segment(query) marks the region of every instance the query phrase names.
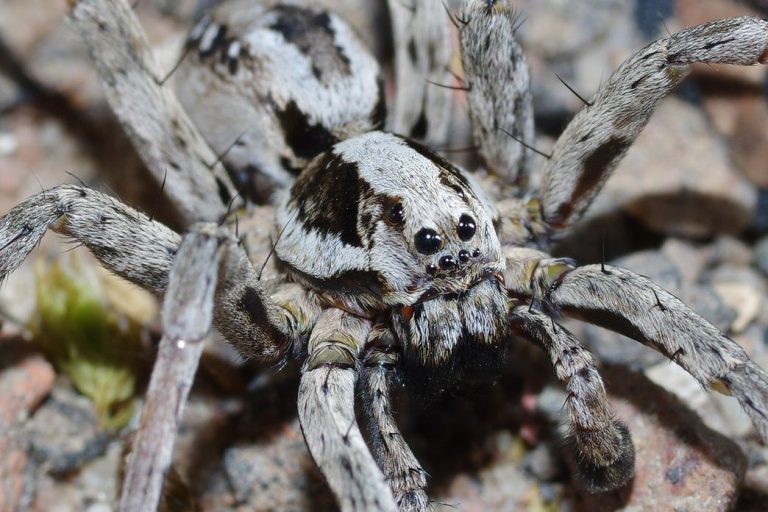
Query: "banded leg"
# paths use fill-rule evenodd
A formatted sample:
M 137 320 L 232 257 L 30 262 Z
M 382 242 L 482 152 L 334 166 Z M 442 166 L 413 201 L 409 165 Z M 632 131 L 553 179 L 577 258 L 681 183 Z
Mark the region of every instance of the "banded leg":
M 681 31 L 668 38 L 654 42 L 624 62 L 596 94 L 589 104 L 576 115 L 559 138 L 546 167 L 541 189 L 542 213 L 544 221 L 556 229 L 566 228 L 578 221 L 649 119 L 656 105 L 685 78 L 691 64 L 695 62 L 749 65 L 768 62 L 768 21 L 750 17 L 739 17 L 712 22 Z
M 22 202 L 0 219 L 0 280 L 16 269 L 36 246 L 49 227 L 76 240 L 90 249 L 105 268 L 157 295 L 165 294 L 171 268 L 180 243 L 180 235 L 109 196 L 83 187 L 64 185 L 37 194 Z M 219 275 L 220 285 L 216 292 L 217 307 L 214 314 L 214 324 L 243 355 L 275 363 L 298 336 L 290 321 L 290 313 L 276 305 L 265 294 L 243 250 L 233 240 L 229 240 L 222 270 Z
M 569 413 L 569 436 L 577 452 L 576 462 L 579 468 L 579 477 L 589 492 L 603 492 L 619 488 L 632 478 L 634 471 L 634 450 L 628 429 L 623 423 L 614 419 L 608 403 L 604 386 L 591 353 L 584 349 L 573 335 L 544 314 L 529 310 L 529 306 L 519 306 L 511 312 L 511 325 L 513 332 L 541 346 L 549 355 L 558 378 L 566 387 L 568 394 L 566 405 Z
M 389 121 L 389 129 L 431 145 L 445 144 L 453 107 L 451 88 L 439 86 L 449 84 L 451 80 L 450 69 L 452 50 L 448 21 L 442 14 L 441 0 L 388 0 L 395 50 L 396 98 Z
M 768 375 L 751 360 L 740 346 L 690 309 L 678 299 L 646 278 L 623 269 L 609 266 L 591 265 L 564 271 L 545 293 L 545 303 L 553 310 L 612 330 L 639 341 L 663 354 L 678 364 L 694 377 L 702 386 L 735 396 L 752 421 L 763 440 L 768 442 Z
M 144 162 L 158 183 L 165 182 L 164 190 L 172 200 L 182 218 L 190 224 L 196 221 L 216 221 L 224 216 L 235 193 L 235 189 L 222 165 L 218 164 L 211 169 L 207 167 L 218 160 L 179 104 L 171 89 L 158 83 L 158 77 L 150 46 L 135 14 L 126 0 L 76 0 L 71 15 L 74 25 L 84 38 L 92 54 L 109 103 Z
M 163 336 L 160 343 L 157 360 L 153 369 L 147 394 L 147 400 L 142 412 L 140 426 L 128 461 L 119 507 L 120 512 L 138 512 L 157 510 L 161 495 L 164 477 L 170 467 L 172 452 L 177 430 L 202 352 L 203 341 L 209 332 L 212 324 L 214 300 L 221 248 L 214 226 L 206 225 L 194 230 L 183 238 L 170 273 L 168 291 L 163 302 L 162 315 Z
M 505 179 L 508 184 L 525 187 L 530 156 L 528 149 L 517 140 L 527 144 L 534 144 L 534 121 L 529 68 L 523 53 L 514 36 L 520 19 L 509 0 L 465 0 L 460 15 L 456 18 L 459 25 L 461 50 L 465 84 L 467 89 L 475 143 L 490 170 Z
M 336 497 L 342 511 L 397 511 L 390 488 L 367 447 L 358 427 L 355 415 L 355 385 L 359 369 L 361 351 L 371 327 L 368 321 L 336 309 L 327 309 L 320 314 L 308 343 L 308 357 L 304 366 L 299 389 L 298 402 L 299 419 L 309 450 Z
M 371 333 L 367 345 L 371 347 L 365 357 L 361 389 L 362 401 L 367 422 L 368 437 L 372 445 L 373 454 L 382 470 L 394 494 L 395 502 L 401 512 L 413 512 L 429 510 L 429 501 L 426 493 L 427 475 L 405 441 L 396 424 L 392 412 L 390 398 L 390 384 L 398 358 L 391 331 L 377 327 Z

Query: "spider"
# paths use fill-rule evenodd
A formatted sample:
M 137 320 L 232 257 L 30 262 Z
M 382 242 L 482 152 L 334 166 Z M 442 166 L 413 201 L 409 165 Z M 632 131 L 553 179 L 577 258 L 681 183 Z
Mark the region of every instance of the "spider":
M 120 511 L 156 510 L 178 423 L 207 334 L 213 325 L 246 357 L 271 363 L 303 358 L 297 410 L 307 446 L 343 510 L 427 510 L 426 475 L 397 429 L 390 403 L 390 387 L 396 378 L 440 388 L 449 382 L 495 375 L 510 337 L 522 337 L 540 346 L 550 356 L 558 378 L 567 389 L 570 434 L 583 484 L 593 493 L 619 488 L 633 476 L 634 450 L 628 428 L 612 416 L 594 359 L 556 319 L 570 316 L 619 332 L 655 349 L 687 370 L 701 385 L 735 396 L 764 440 L 768 440 L 768 377 L 737 345 L 673 296 L 642 276 L 606 264 L 581 266 L 546 253 L 554 240 L 575 226 L 663 97 L 682 81 L 691 62 L 751 65 L 768 62 L 768 21 L 745 17 L 709 22 L 650 44 L 624 62 L 564 130 L 535 183 L 532 154 L 533 120 L 527 63 L 514 37 L 518 20 L 508 0 L 465 0 L 459 12 L 446 14 L 439 0 L 391 1 L 389 5 L 394 35 L 398 91 L 388 116 L 378 64 L 339 15 L 298 1 L 229 2 L 201 21 L 192 31 L 176 77 L 179 99 L 155 70 L 146 39 L 125 1 L 78 0 L 71 15 L 91 49 L 111 105 L 148 166 L 189 225 L 183 236 L 108 196 L 82 186 L 57 186 L 25 200 L 0 219 L 0 278 L 16 269 L 49 228 L 86 244 L 106 268 L 162 297 L 163 335 L 121 495 Z M 457 28 L 475 143 L 496 188 L 486 192 L 475 177 L 452 164 L 427 147 L 445 139 L 449 123 L 449 91 L 430 85 L 448 80 L 450 19 Z M 362 395 L 364 430 L 355 416 L 355 393 Z M 271 234 L 255 228 L 266 215 L 274 219 Z

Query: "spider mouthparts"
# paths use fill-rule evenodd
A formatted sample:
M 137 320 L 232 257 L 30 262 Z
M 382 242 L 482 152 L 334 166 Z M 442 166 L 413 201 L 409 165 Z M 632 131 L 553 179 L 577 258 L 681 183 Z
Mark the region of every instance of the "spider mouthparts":
M 414 308 L 411 306 L 402 306 L 400 312 L 402 317 L 406 322 L 410 322 L 414 312 Z
M 481 278 L 473 284 L 473 286 L 478 284 L 483 281 L 487 280 L 494 279 L 502 286 L 506 285 L 505 284 L 505 278 L 503 272 L 495 270 L 491 268 L 487 268 L 483 270 Z

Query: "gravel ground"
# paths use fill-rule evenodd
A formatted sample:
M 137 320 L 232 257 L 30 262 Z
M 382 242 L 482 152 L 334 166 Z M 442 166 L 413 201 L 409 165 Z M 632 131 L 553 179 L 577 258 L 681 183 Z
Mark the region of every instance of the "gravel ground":
M 514 346 L 511 368 L 495 382 L 435 398 L 425 403 L 400 392 L 396 409 L 405 436 L 430 475 L 430 492 L 437 510 L 556 511 L 599 510 L 768 511 L 768 452 L 733 399 L 704 392 L 688 375 L 641 345 L 596 327 L 567 324 L 604 363 L 603 371 L 614 410 L 630 426 L 637 451 L 637 476 L 625 489 L 605 495 L 587 495 L 573 482 L 573 464 L 560 432 L 565 397 L 543 355 L 525 345 Z M 555 251 L 589 264 L 604 259 L 651 277 L 741 344 L 760 365 L 768 369 L 768 306 L 765 300 L 768 271 L 768 82 L 765 68 L 699 67 L 676 95 L 664 102 L 590 211 L 586 222 Z M 108 109 L 84 45 L 65 21 L 66 3 L 43 0 L 5 0 L 0 7 L 0 214 L 39 189 L 80 180 L 151 212 L 171 226 L 180 226 L 168 204 L 157 200 L 159 192 Z M 206 351 L 180 433 L 172 476 L 173 510 L 335 510 L 334 502 L 304 445 L 295 412 L 298 369 L 291 365 L 279 374 L 243 362 L 221 343 L 212 342 Z M 123 430 L 102 429 L 92 404 L 29 340 L 25 322 L 35 312 L 33 264 L 29 261 L 0 288 L 0 455 L 0 511 L 112 511 L 125 444 L 136 418 Z M 651 40 L 686 26 L 721 17 L 768 12 L 765 1 L 695 0 L 522 0 L 517 3 L 527 19 L 518 33 L 532 67 L 539 145 L 545 149 L 582 104 L 554 75 L 588 97 L 622 60 Z M 162 65 L 170 69 L 193 17 L 208 0 L 141 0 L 136 7 Z M 381 3 L 371 0 L 371 8 L 352 10 L 352 21 L 384 60 L 390 51 L 382 29 Z M 138 384 L 145 385 L 157 331 L 148 306 Z M 50 235 L 35 254 L 38 261 L 59 258 L 70 246 Z M 458 112 L 453 147 L 466 147 L 465 100 L 457 91 Z M 452 155 L 471 163 L 472 155 Z M 131 305 L 115 304 L 124 314 Z

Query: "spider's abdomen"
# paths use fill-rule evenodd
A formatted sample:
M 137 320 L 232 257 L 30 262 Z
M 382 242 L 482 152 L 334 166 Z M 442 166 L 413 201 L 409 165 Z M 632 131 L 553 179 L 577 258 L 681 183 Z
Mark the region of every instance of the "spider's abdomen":
M 494 211 L 479 189 L 467 175 L 428 149 L 410 140 L 387 133 L 372 132 L 339 143 L 312 161 L 281 200 L 275 229 L 276 255 L 285 270 L 295 279 L 316 291 L 328 304 L 371 317 L 391 314 L 397 335 L 421 354 L 423 360 L 445 360 L 458 342 L 465 339 L 494 343 L 505 317 L 506 297 L 497 279 L 504 268 L 500 245 L 493 224 Z
M 265 199 L 274 189 L 288 186 L 311 159 L 340 140 L 377 128 L 383 124 L 386 110 L 383 88 L 378 64 L 347 24 L 336 15 L 324 10 L 285 4 L 263 5 L 258 2 L 235 1 L 226 3 L 196 26 L 189 36 L 188 51 L 176 75 L 179 98 L 197 126 L 234 175 L 241 194 L 258 200 Z

